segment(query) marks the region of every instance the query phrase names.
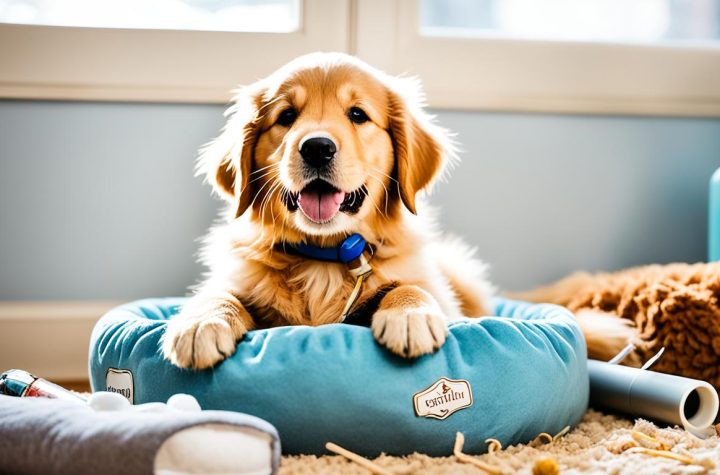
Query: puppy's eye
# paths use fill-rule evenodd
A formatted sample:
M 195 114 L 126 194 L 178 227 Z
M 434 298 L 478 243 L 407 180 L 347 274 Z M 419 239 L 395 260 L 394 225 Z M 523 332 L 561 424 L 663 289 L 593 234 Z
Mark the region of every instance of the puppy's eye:
M 361 108 L 357 107 L 352 107 L 348 113 L 348 117 L 353 123 L 360 124 L 367 122 L 369 118 L 365 112 Z
M 287 127 L 293 124 L 297 117 L 297 111 L 293 108 L 287 108 L 280 113 L 276 122 L 277 124 L 282 126 Z

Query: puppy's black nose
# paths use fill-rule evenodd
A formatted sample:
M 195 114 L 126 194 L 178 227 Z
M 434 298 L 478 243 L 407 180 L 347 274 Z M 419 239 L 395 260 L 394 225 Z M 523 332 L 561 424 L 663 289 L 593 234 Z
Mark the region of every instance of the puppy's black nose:
M 337 150 L 336 145 L 331 139 L 324 137 L 314 137 L 304 141 L 304 142 L 300 148 L 300 153 L 304 161 L 309 165 L 315 168 L 320 168 L 328 164 L 334 157 Z

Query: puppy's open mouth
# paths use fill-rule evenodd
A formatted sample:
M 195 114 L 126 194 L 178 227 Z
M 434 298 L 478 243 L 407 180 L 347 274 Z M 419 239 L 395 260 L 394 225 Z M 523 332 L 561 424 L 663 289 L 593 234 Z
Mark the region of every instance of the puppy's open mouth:
M 359 210 L 367 194 L 367 190 L 364 185 L 349 193 L 340 190 L 322 179 L 316 179 L 310 183 L 298 192 L 289 192 L 283 193 L 284 201 L 290 211 L 295 211 L 299 208 L 306 217 L 312 221 L 319 224 L 329 222 L 340 212 L 355 213 Z

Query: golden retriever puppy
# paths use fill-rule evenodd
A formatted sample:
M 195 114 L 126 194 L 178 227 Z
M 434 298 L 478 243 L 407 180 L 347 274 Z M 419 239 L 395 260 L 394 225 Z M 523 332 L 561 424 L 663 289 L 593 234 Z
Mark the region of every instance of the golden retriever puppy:
M 412 79 L 391 77 L 348 55 L 331 53 L 317 53 L 298 58 L 266 78 L 239 90 L 227 114 L 228 120 L 220 136 L 201 151 L 198 169 L 228 202 L 227 221 L 211 230 L 201 255 L 210 273 L 166 330 L 163 352 L 177 367 L 208 368 L 232 354 L 243 335 L 251 329 L 282 325 L 320 325 L 340 322 L 347 313 L 348 321 L 368 319 L 375 339 L 393 353 L 411 358 L 437 350 L 446 340 L 448 318 L 485 315 L 492 288 L 484 276 L 484 265 L 473 258 L 471 250 L 458 240 L 443 239 L 434 228 L 417 196 L 428 189 L 456 157 L 448 134 L 423 111 L 418 83 Z M 338 246 L 359 234 L 367 244 L 352 262 L 323 257 L 326 251 L 338 256 Z

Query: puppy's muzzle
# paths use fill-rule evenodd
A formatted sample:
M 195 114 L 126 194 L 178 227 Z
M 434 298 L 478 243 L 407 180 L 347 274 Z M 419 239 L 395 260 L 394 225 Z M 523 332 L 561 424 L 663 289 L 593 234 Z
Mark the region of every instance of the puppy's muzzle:
M 311 167 L 318 170 L 329 165 L 336 155 L 337 147 L 334 141 L 327 136 L 307 136 L 299 145 L 299 151 L 305 163 Z

